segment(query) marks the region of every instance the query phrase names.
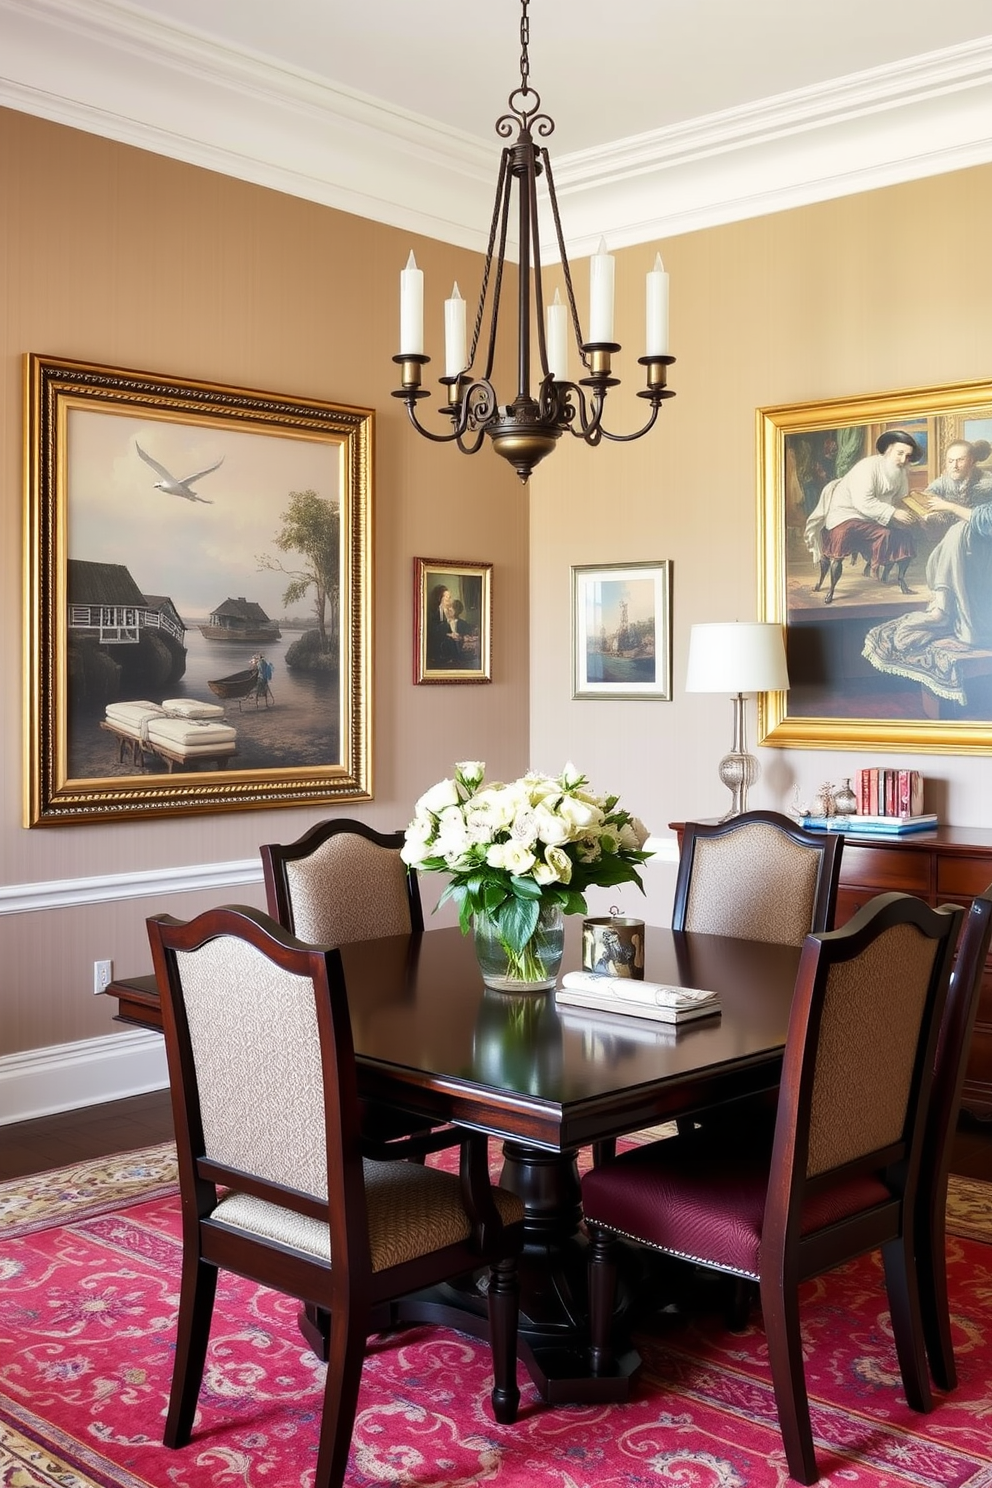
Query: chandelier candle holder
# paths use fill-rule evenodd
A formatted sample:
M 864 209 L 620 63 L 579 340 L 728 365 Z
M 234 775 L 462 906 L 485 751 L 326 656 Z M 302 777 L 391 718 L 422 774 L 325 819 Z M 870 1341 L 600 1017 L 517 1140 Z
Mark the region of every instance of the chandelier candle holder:
M 646 354 L 637 360 L 645 369 L 646 387 L 637 394 L 651 404 L 644 426 L 628 434 L 611 433 L 602 422 L 608 390 L 620 384 L 612 374 L 612 357 L 622 349 L 614 339 L 614 260 L 602 239 L 590 262 L 589 340 L 583 339 L 564 242 L 549 152 L 534 140 L 552 135 L 555 122 L 541 110 L 541 98 L 529 83 L 529 0 L 521 0 L 520 84 L 508 97 L 508 111 L 495 122 L 497 136 L 508 140 L 516 127 L 516 141 L 503 148 L 481 288 L 471 343 L 468 349 L 466 306 L 456 282 L 445 307 L 445 375 L 439 379 L 448 399 L 440 412 L 450 420 L 450 430 L 440 433 L 427 429 L 417 415 L 417 402 L 432 395 L 422 387 L 422 370 L 431 360 L 424 352 L 424 278 L 412 252 L 400 277 L 400 352 L 392 359 L 401 369 L 401 385 L 392 395 L 403 400 L 417 432 L 434 442 L 455 443 L 463 453 L 476 454 L 488 435 L 494 449 L 512 464 L 523 482 L 566 432 L 594 446 L 603 439 L 629 443 L 653 429 L 663 401 L 675 395 L 667 386 L 667 369 L 675 360 L 668 351 L 669 280 L 659 253 L 646 277 Z M 519 257 L 517 308 L 517 393 L 512 402 L 500 403 L 493 381 L 506 246 L 514 182 L 516 186 Z M 537 180 L 545 176 L 566 298 L 556 289 L 552 303 L 545 300 L 538 218 Z M 569 320 L 585 376 L 574 382 L 568 376 Z M 489 321 L 484 367 L 479 375 L 473 372 L 488 307 Z M 532 393 L 531 323 L 536 327 L 539 386 Z

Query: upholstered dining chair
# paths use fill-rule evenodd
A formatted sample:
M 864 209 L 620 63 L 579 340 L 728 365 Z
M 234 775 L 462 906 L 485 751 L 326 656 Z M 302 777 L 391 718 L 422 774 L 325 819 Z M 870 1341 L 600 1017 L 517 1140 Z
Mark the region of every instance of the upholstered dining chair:
M 403 832 L 382 833 L 357 820 L 338 818 L 319 822 L 292 844 L 265 844 L 261 849 L 268 913 L 299 939 L 316 944 L 335 945 L 424 930 L 417 875 L 400 859 Z M 366 1154 L 382 1159 L 398 1157 L 423 1161 L 424 1154 L 457 1145 L 462 1134 L 451 1126 L 426 1127 L 423 1117 L 364 1099 L 361 1108 Z
M 947 1291 L 946 1254 L 946 1214 L 949 1162 L 992 929 L 992 884 L 971 903 L 964 923 L 939 1032 L 932 1087 L 924 1137 L 917 1202 L 916 1237 L 923 1325 L 931 1376 L 940 1389 L 951 1390 L 958 1385 Z
M 842 834 L 807 832 L 783 814 L 758 809 L 717 824 L 686 823 L 683 833 L 672 918 L 675 929 L 801 946 L 806 934 L 832 928 L 843 843 Z
M 911 895 L 892 893 L 876 896 L 843 929 L 808 936 L 804 942 L 791 1010 L 775 1122 L 766 1135 L 761 1127 L 694 1131 L 633 1149 L 584 1175 L 581 1198 L 590 1239 L 590 1330 L 593 1368 L 612 1368 L 610 1337 L 615 1283 L 615 1236 L 626 1237 L 663 1253 L 758 1282 L 772 1379 L 790 1475 L 806 1485 L 817 1479 L 799 1320 L 798 1285 L 859 1254 L 880 1248 L 900 1370 L 908 1404 L 917 1411 L 932 1409 L 917 1276 L 916 1201 L 925 1121 L 940 1017 L 963 910 L 953 905 L 933 909 Z
M 756 809 L 719 823 L 686 822 L 683 832 L 672 915 L 672 929 L 800 946 L 808 933 L 832 928 L 843 844 L 841 834 L 808 832 L 780 813 Z M 711 1107 L 677 1120 L 678 1131 L 686 1133 L 698 1125 L 739 1121 L 741 1114 L 735 1107 Z M 594 1145 L 594 1163 L 600 1163 L 615 1155 L 616 1142 L 606 1141 Z M 759 1109 L 755 1104 L 749 1097 L 749 1110 Z
M 205 1364 L 218 1271 L 222 1268 L 318 1306 L 329 1314 L 330 1338 L 318 1444 L 315 1488 L 337 1488 L 344 1482 L 366 1341 L 375 1307 L 410 1292 L 489 1265 L 488 1309 L 495 1380 L 491 1398 L 496 1421 L 511 1423 L 516 1413 L 517 1256 L 522 1243 L 523 1204 L 515 1195 L 490 1185 L 483 1136 L 464 1143 L 460 1176 L 411 1163 L 371 1161 L 362 1157 L 354 1052 L 345 984 L 338 950 L 301 943 L 259 911 L 233 905 L 208 911 L 187 924 L 163 915 L 147 921 L 161 1003 L 176 1134 L 182 1213 L 183 1250 L 176 1351 L 164 1439 L 171 1448 L 190 1442 Z

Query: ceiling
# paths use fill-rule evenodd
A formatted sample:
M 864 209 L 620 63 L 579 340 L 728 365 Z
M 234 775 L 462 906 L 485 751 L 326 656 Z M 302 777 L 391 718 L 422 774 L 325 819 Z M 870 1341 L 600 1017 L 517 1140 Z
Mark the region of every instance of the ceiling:
M 612 248 L 992 160 L 992 15 L 988 0 L 816 0 L 620 0 L 611 7 L 582 0 L 530 0 L 530 81 L 557 125 L 550 146 L 569 253 L 588 252 L 604 229 Z M 493 128 L 521 74 L 518 0 L 470 6 L 435 0 L 182 0 L 0 0 L 0 103 L 462 246 L 484 248 L 500 147 Z

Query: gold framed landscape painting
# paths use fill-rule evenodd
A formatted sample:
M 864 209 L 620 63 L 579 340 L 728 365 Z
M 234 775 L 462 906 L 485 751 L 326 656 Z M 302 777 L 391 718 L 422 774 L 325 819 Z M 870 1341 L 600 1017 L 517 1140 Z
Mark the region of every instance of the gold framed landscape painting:
M 758 699 L 761 742 L 775 746 L 979 753 L 992 747 L 992 383 L 962 383 L 938 387 L 758 409 L 759 567 L 761 618 L 785 625 L 790 689 Z
M 26 825 L 36 826 L 371 798 L 372 453 L 373 413 L 362 409 L 31 354 L 26 360 Z

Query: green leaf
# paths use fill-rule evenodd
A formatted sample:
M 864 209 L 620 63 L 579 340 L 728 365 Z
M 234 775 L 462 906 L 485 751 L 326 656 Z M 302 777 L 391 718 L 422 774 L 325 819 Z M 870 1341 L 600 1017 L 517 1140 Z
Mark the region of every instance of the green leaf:
M 527 878 L 511 875 L 510 881 L 513 893 L 517 898 L 526 899 L 542 899 L 542 889 L 533 878 Z
M 495 917 L 500 937 L 513 951 L 520 953 L 530 939 L 537 925 L 540 913 L 540 901 L 534 898 L 522 899 L 510 897 Z

